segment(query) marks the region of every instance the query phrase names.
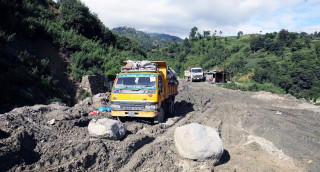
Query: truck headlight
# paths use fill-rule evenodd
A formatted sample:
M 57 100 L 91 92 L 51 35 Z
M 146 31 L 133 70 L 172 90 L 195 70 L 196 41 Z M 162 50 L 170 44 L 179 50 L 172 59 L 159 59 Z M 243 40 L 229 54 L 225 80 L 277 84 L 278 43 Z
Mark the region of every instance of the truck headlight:
M 151 104 L 147 105 L 149 104 L 145 105 L 145 109 L 150 110 L 157 110 L 158 106 L 158 104 L 153 104 L 149 105 Z
M 122 107 L 118 104 L 111 104 L 111 108 L 114 109 L 120 109 Z

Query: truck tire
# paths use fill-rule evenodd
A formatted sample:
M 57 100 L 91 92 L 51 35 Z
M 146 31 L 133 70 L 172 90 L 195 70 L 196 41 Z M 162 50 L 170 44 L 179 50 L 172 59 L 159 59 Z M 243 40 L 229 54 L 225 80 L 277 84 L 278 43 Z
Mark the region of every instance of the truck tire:
M 164 111 L 162 107 L 161 107 L 158 114 L 154 119 L 154 123 L 156 124 L 163 123 L 164 119 Z
M 168 110 L 168 114 L 171 116 L 173 116 L 175 111 L 174 102 L 174 100 L 171 100 L 168 104 L 168 108 L 167 106 Z
M 123 123 L 126 121 L 125 117 L 115 117 L 117 120 Z

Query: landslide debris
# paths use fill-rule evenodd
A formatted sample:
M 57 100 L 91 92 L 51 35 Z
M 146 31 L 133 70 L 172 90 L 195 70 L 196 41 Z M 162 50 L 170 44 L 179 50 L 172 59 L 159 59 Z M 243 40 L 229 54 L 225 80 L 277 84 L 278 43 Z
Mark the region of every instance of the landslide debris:
M 319 107 L 308 104 L 303 100 L 299 100 L 287 95 L 278 95 L 262 92 L 257 93 L 236 91 L 217 87 L 206 83 L 188 83 L 180 80 L 179 93 L 175 102 L 176 111 L 173 117 L 165 119 L 165 123 L 154 125 L 143 119 L 126 119 L 127 130 L 125 136 L 119 140 L 96 139 L 89 136 L 88 127 L 89 122 L 93 119 L 110 118 L 110 113 L 104 112 L 97 115 L 88 116 L 89 113 L 109 104 L 108 94 L 99 94 L 84 100 L 71 108 L 59 103 L 21 107 L 4 114 L 0 114 L 0 169 L 4 171 L 214 171 L 318 171 L 320 167 L 320 128 L 319 124 L 320 118 L 320 111 Z M 211 163 L 205 162 L 199 162 L 181 158 L 174 144 L 174 132 L 176 128 L 190 123 L 197 123 L 215 128 L 224 143 L 224 151 L 220 160 L 215 166 Z

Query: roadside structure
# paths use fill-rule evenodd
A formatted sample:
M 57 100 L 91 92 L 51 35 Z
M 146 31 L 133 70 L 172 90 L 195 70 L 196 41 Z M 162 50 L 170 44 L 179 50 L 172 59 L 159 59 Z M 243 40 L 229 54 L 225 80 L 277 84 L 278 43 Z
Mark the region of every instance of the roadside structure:
M 212 79 L 212 83 L 225 83 L 229 81 L 231 81 L 231 74 L 227 72 L 222 70 L 217 66 L 215 66 L 215 68 L 213 70 L 204 72 L 204 74 L 207 80 L 208 80 Z

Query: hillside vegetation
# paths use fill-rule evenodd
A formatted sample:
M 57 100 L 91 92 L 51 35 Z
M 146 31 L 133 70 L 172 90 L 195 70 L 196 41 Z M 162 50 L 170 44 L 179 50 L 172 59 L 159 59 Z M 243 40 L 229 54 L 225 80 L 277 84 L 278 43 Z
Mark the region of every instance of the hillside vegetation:
M 197 29 L 195 26 L 191 31 L 189 37 L 180 42 L 173 42 L 168 46 L 159 50 L 155 50 L 148 52 L 148 58 L 155 60 L 165 60 L 176 70 L 181 77 L 183 76 L 183 71 L 191 67 L 200 66 L 205 70 L 211 70 L 217 65 L 222 69 L 225 56 L 225 69 L 233 75 L 233 80 L 241 83 L 239 87 L 235 83 L 229 84 L 223 86 L 234 89 L 238 88 L 242 90 L 258 91 L 263 90 L 281 94 L 288 93 L 300 98 L 304 98 L 314 100 L 320 98 L 320 40 L 319 42 L 320 33 L 308 34 L 304 32 L 299 33 L 289 32 L 283 29 L 278 32 L 268 33 L 264 35 L 258 34 L 245 35 L 239 34 L 233 37 L 224 37 L 212 35 L 196 33 Z
M 16 106 L 30 105 L 38 103 L 46 104 L 55 101 L 61 101 L 71 105 L 74 97 L 64 86 L 66 80 L 81 81 L 82 75 L 93 74 L 104 74 L 113 77 L 118 73 L 124 60 L 164 60 L 183 77 L 183 71 L 194 66 L 200 66 L 206 70 L 211 70 L 217 65 L 223 69 L 224 55 L 226 58 L 225 69 L 233 74 L 233 80 L 240 84 L 231 83 L 222 85 L 225 87 L 253 91 L 263 90 L 277 93 L 289 93 L 299 98 L 305 98 L 313 101 L 320 97 L 320 69 L 319 65 L 320 51 L 319 33 L 309 34 L 304 32 L 298 33 L 293 33 L 283 29 L 277 33 L 244 35 L 240 31 L 237 37 L 221 37 L 222 31 L 218 37 L 216 33 L 210 35 L 209 30 L 199 34 L 196 27 L 192 28 L 189 38 L 179 41 L 165 35 L 152 36 L 129 28 L 119 28 L 114 30 L 124 30 L 137 33 L 135 37 L 122 36 L 110 30 L 79 0 L 63 0 L 56 3 L 51 0 L 5 0 L 0 2 L 0 66 L 0 91 L 2 98 L 0 102 L 0 112 L 9 110 Z M 65 81 L 56 75 L 60 73 L 64 74 Z M 56 66 L 57 62 L 65 64 L 62 68 Z
M 71 98 L 65 90 L 57 87 L 59 81 L 53 77 L 56 69 L 52 67 L 51 62 L 47 56 L 42 56 L 40 52 L 43 50 L 35 43 L 41 40 L 45 40 L 49 45 L 53 45 L 57 51 L 63 49 L 64 53 L 70 61 L 69 65 L 66 70 L 68 74 L 72 74 L 73 78 L 80 81 L 82 76 L 88 74 L 96 74 L 98 73 L 113 76 L 117 73 L 123 60 L 130 59 L 145 59 L 145 51 L 138 45 L 127 38 L 113 33 L 107 28 L 102 23 L 97 17 L 91 13 L 89 9 L 78 0 L 66 0 L 56 3 L 50 0 L 6 0 L 0 2 L 0 53 L 1 57 L 0 62 L 1 67 L 0 78 L 1 87 L 0 89 L 2 97 L 0 101 L 1 111 L 11 108 L 16 105 L 20 106 L 28 104 L 31 105 L 37 103 L 48 103 L 59 100 L 67 103 Z M 55 59 L 59 59 L 58 55 Z
M 144 32 L 136 30 L 136 29 L 128 27 L 118 27 L 111 30 L 121 35 L 126 36 L 137 42 L 137 43 L 145 49 L 149 51 L 153 49 L 157 49 L 166 47 L 168 45 L 174 41 L 174 40 L 178 41 L 182 40 L 178 37 L 172 36 L 165 34 L 160 34 L 154 33 L 148 34 Z

